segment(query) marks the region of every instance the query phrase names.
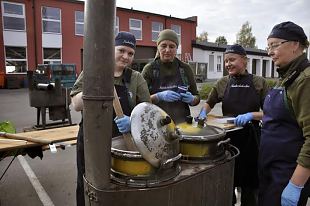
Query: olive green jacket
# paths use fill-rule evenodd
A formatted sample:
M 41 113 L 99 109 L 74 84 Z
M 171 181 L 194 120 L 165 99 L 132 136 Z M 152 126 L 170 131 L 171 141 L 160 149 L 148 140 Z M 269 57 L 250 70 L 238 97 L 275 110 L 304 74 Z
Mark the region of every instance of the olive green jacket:
M 146 81 L 145 80 L 139 72 L 132 70 L 131 78 L 130 82 L 128 86 L 128 90 L 130 95 L 130 99 L 131 107 L 133 107 L 139 103 L 144 102 L 150 102 L 150 96 Z M 70 94 L 70 96 L 74 96 L 79 93 L 82 92 L 83 88 L 83 75 L 84 77 L 83 71 L 82 71 L 79 76 L 74 85 Z M 122 76 L 114 78 L 114 85 L 118 85 L 125 86 L 124 82 L 123 81 L 123 74 Z M 125 68 L 128 69 L 130 68 Z
M 310 67 L 308 66 L 295 80 L 287 89 L 287 103 L 291 113 L 296 119 L 298 124 L 302 130 L 305 141 L 298 156 L 297 163 L 306 168 L 310 168 L 310 108 L 310 97 L 309 93 L 310 89 Z M 306 55 L 304 54 L 292 61 L 290 64 L 278 69 L 280 77 L 278 85 L 283 86 L 289 76 L 300 66 L 301 62 L 306 59 Z
M 224 76 L 216 82 L 216 83 L 213 87 L 207 99 L 206 104 L 207 102 L 212 109 L 216 103 L 222 102 L 222 101 L 224 97 L 224 93 L 228 84 L 229 80 L 229 76 Z M 259 76 L 253 75 L 253 83 L 256 91 L 259 95 L 260 99 L 260 103 L 261 107 L 262 108 L 264 101 L 266 95 L 267 95 L 269 88 L 265 78 Z M 246 73 L 243 75 L 249 75 L 249 74 L 246 70 Z
M 190 66 L 190 65 L 178 60 L 175 57 L 175 60 L 171 63 L 161 63 L 160 66 L 160 75 L 164 76 L 168 76 L 177 75 L 178 63 L 177 61 L 181 62 L 180 63 L 180 67 L 183 67 L 187 82 L 183 82 L 189 86 L 188 91 L 199 98 L 199 94 L 198 92 L 196 83 L 193 72 Z M 146 80 L 148 85 L 150 86 L 152 81 L 154 77 L 153 74 L 153 70 L 152 65 L 151 67 L 152 62 L 146 65 L 143 69 L 142 74 L 145 79 Z

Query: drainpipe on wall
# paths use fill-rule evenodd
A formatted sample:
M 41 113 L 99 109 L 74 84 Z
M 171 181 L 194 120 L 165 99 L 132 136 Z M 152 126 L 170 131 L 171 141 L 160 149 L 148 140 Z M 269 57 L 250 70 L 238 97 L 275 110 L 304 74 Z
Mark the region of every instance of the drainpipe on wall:
M 104 201 L 100 196 L 100 192 L 109 187 L 110 179 L 111 157 L 112 121 L 113 109 L 112 105 L 113 95 L 113 73 L 115 65 L 114 59 L 114 30 L 115 8 L 115 0 L 106 1 L 98 0 L 85 1 L 85 27 L 83 63 L 84 72 L 83 99 L 84 104 L 83 113 L 84 139 L 85 163 L 85 175 L 84 179 L 85 197 L 85 201 L 86 205 L 103 205 Z
M 310 47 L 308 47 L 306 51 L 308 60 L 310 59 Z M 309 30 L 308 39 L 310 39 L 310 28 Z
M 34 25 L 34 41 L 35 57 L 35 68 L 36 68 L 38 64 L 37 49 L 37 41 L 36 26 L 36 12 L 35 14 L 36 9 L 35 4 L 35 0 L 32 0 L 32 7 L 33 15 L 34 21 L 33 19 Z

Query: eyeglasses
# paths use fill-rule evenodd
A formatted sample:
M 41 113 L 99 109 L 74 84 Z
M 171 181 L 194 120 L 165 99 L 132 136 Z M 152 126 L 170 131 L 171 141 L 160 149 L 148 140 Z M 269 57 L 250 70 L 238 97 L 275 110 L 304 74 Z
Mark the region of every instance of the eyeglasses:
M 277 48 L 281 45 L 287 42 L 289 42 L 289 40 L 287 40 L 280 42 L 276 43 L 272 43 L 272 44 L 266 47 L 266 49 L 268 52 Z

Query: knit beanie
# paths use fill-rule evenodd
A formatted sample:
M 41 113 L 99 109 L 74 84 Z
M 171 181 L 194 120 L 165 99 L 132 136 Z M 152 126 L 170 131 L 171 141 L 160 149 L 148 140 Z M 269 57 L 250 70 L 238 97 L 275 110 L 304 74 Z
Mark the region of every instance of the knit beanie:
M 161 31 L 158 36 L 157 43 L 157 45 L 159 45 L 161 41 L 165 40 L 169 40 L 174 42 L 178 47 L 179 43 L 178 37 L 176 33 L 176 32 L 170 29 L 166 29 L 162 31 Z
M 134 35 L 128 32 L 124 32 L 123 31 L 119 32 L 115 38 L 115 46 L 121 46 L 119 45 L 131 47 L 133 49 L 137 48 L 136 47 L 136 39 Z
M 278 38 L 291 41 L 295 41 L 299 42 L 303 45 L 305 45 L 305 46 L 309 44 L 306 34 L 305 35 L 303 28 L 298 25 L 292 22 L 288 21 L 287 22 L 283 22 L 274 26 L 272 30 L 267 39 L 272 38 Z

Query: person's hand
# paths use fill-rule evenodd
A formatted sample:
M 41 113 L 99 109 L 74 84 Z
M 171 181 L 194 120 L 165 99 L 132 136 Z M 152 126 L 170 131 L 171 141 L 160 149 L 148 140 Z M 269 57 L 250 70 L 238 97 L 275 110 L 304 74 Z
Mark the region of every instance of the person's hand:
M 188 91 L 184 93 L 180 93 L 181 97 L 181 100 L 186 103 L 189 104 L 191 104 L 193 102 L 194 98 L 194 96 L 190 93 L 192 92 L 188 92 Z
M 125 116 L 118 118 L 120 117 L 116 117 L 114 120 L 118 128 L 121 133 L 126 133 L 130 132 L 131 128 L 130 118 L 128 116 L 124 115 Z
M 234 123 L 237 126 L 243 126 L 247 123 L 253 119 L 253 115 L 250 111 L 249 113 L 239 115 L 235 118 Z
M 207 112 L 205 108 L 203 107 L 200 112 L 198 118 L 199 119 L 206 119 L 207 117 Z
M 293 184 L 290 180 L 288 184 L 285 188 L 282 193 L 281 198 L 281 205 L 284 206 L 297 206 L 298 202 L 300 197 L 301 191 L 303 187 L 298 186 L 294 184 Z
M 156 93 L 157 99 L 160 101 L 170 102 L 174 102 L 180 100 L 181 97 L 179 93 L 169 90 L 165 90 L 167 91 L 164 91 Z

